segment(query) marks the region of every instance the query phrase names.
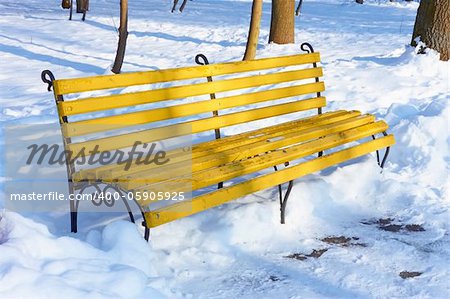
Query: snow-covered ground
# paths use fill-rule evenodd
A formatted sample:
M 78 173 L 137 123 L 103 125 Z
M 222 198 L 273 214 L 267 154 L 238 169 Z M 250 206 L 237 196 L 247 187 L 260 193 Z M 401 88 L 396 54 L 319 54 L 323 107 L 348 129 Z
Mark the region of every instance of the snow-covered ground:
M 430 51 L 424 55 L 415 55 L 409 44 L 418 3 L 367 1 L 363 6 L 348 0 L 305 0 L 301 17 L 297 19 L 296 45 L 267 45 L 271 3 L 265 3 L 258 57 L 275 56 L 299 52 L 299 44 L 307 40 L 322 54 L 329 110 L 356 109 L 375 114 L 389 123 L 397 141 L 382 174 L 372 155 L 297 180 L 288 204 L 287 223 L 280 226 L 276 189 L 266 190 L 215 209 L 153 229 L 149 245 L 142 238 L 140 228 L 118 217 L 111 219 L 101 216 L 80 216 L 80 234 L 68 233 L 68 215 L 59 213 L 18 213 L 3 208 L 0 216 L 0 298 L 330 298 L 448 298 L 450 257 L 448 173 L 449 163 L 448 104 L 450 63 L 439 61 L 437 53 Z M 86 22 L 67 20 L 67 12 L 59 8 L 60 1 L 2 0 L 0 4 L 0 102 L 1 128 L 18 123 L 48 123 L 57 119 L 53 98 L 39 79 L 42 69 L 51 69 L 57 77 L 75 77 L 108 73 L 114 57 L 117 40 L 118 1 L 93 0 Z M 203 52 L 213 62 L 240 60 L 244 52 L 251 5 L 250 1 L 214 0 L 190 0 L 184 13 L 169 13 L 172 0 L 136 0 L 131 2 L 128 46 L 123 71 L 130 71 L 193 65 L 195 53 Z M 420 276 L 404 279 L 399 274 L 404 271 L 421 272 Z M 0 155 L 4 151 L 4 133 L 1 138 Z M 0 206 L 4 205 L 4 194 L 1 190 Z

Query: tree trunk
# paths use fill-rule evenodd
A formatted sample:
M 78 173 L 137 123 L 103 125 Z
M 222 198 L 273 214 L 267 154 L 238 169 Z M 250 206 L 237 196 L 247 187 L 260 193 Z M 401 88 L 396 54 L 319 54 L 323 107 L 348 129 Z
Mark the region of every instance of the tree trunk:
M 262 13 L 263 0 L 253 0 L 251 18 L 247 42 L 246 49 L 243 60 L 251 60 L 255 59 L 258 42 L 260 29 L 260 25 Z
M 279 44 L 286 44 L 295 42 L 294 32 L 295 22 L 295 0 L 272 0 L 272 5 L 271 24 L 270 29 L 269 42 L 273 42 Z
M 301 12 L 301 9 L 303 0 L 299 0 L 299 3 L 296 9 L 295 14 L 297 16 L 299 16 Z
M 89 10 L 89 1 L 87 0 L 78 0 L 76 1 L 77 13 L 84 13 Z
M 450 0 L 422 0 L 420 3 L 417 14 L 411 43 L 412 47 L 417 45 L 415 39 L 420 36 L 420 40 L 426 44 L 426 46 L 437 51 L 441 54 L 439 59 L 446 61 L 450 59 Z
M 112 68 L 112 72 L 116 74 L 120 73 L 124 58 L 128 33 L 127 29 L 128 25 L 128 0 L 120 0 L 120 18 L 119 37 L 118 46 L 115 59 L 114 64 Z

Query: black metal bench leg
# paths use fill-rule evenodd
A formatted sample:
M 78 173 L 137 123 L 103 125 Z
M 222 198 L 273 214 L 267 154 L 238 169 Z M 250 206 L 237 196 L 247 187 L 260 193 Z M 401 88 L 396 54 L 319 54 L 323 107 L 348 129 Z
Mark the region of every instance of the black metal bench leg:
M 78 212 L 70 212 L 71 228 L 71 232 L 73 233 L 77 233 L 77 226 L 76 213 Z
M 288 199 L 292 189 L 293 185 L 293 181 L 289 181 L 288 187 L 285 194 L 280 206 L 281 218 L 280 222 L 282 223 L 280 224 L 285 224 L 285 213 L 287 202 Z
M 149 237 L 150 229 L 146 227 L 145 229 L 144 238 L 146 241 L 149 241 Z
M 120 194 L 120 198 L 121 198 L 127 210 L 127 212 L 129 216 L 130 221 L 133 223 L 135 223 L 135 219 L 128 202 L 128 197 L 129 199 L 128 193 L 124 192 L 119 188 L 115 186 L 111 185 L 109 185 L 109 186 L 105 188 L 103 192 L 104 192 L 110 188 L 112 189 L 119 194 Z
M 279 199 L 280 205 L 280 207 L 283 201 L 282 189 L 282 185 L 280 185 L 282 184 L 278 185 Z M 275 171 L 279 171 L 278 170 L 277 166 L 275 166 L 273 167 Z
M 70 3 L 70 7 L 69 20 L 72 20 L 73 6 L 73 0 L 71 0 Z
M 376 150 L 376 152 L 377 164 L 380 165 L 380 159 L 379 150 Z M 375 135 L 372 135 L 372 139 L 374 140 L 376 139 Z
M 148 240 L 149 242 L 150 230 L 147 226 L 144 213 L 143 211 L 142 214 L 143 218 L 142 225 L 144 228 L 144 238 L 147 242 Z
M 390 151 L 390 147 L 387 147 L 385 153 L 385 154 L 380 165 L 381 168 L 383 169 L 388 156 Z
M 142 218 L 143 218 L 142 223 L 143 228 L 144 226 L 144 239 L 147 241 L 149 241 L 150 233 L 150 228 L 148 226 L 146 221 L 144 209 L 136 202 L 141 212 Z
M 70 212 L 71 228 L 71 232 L 73 233 L 77 233 L 77 224 L 78 206 L 78 200 L 73 199 L 75 200 L 70 200 Z
M 380 155 L 379 150 L 376 150 L 377 163 L 383 170 L 386 161 L 387 161 L 388 156 L 390 151 L 390 147 L 387 147 L 385 151 L 385 153 L 380 163 Z M 381 133 L 385 136 L 389 135 L 385 132 Z M 375 135 L 372 135 L 372 139 L 374 140 L 376 139 Z
M 128 200 L 126 198 L 122 198 L 125 206 L 126 206 L 129 217 L 131 222 L 134 223 L 135 223 L 135 221 L 134 216 L 132 212 L 129 203 L 128 205 Z
M 280 204 L 281 220 L 280 219 L 281 224 L 285 224 L 285 211 L 288 199 L 293 186 L 293 181 L 289 181 L 288 186 L 288 187 L 284 196 L 283 198 L 282 189 L 282 185 L 280 184 L 278 185 L 279 199 Z M 274 166 L 274 170 L 277 171 L 279 171 L 278 170 L 277 166 Z

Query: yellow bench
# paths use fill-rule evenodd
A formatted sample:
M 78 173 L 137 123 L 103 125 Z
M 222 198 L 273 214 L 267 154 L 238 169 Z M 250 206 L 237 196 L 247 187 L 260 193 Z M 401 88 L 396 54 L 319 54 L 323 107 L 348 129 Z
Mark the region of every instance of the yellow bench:
M 210 65 L 202 54 L 195 58 L 199 66 L 71 79 L 56 80 L 49 70 L 42 72 L 42 79 L 53 89 L 66 149 L 78 153 L 82 150 L 96 148 L 102 152 L 130 148 L 136 141 L 150 143 L 181 136 L 192 136 L 195 142 L 199 133 L 215 130 L 215 139 L 193 143 L 191 148 L 175 148 L 168 151 L 166 157 L 169 162 L 164 165 L 134 164 L 126 171 L 122 165 L 113 164 L 78 170 L 75 161 L 68 162 L 69 190 L 72 194 L 93 186 L 100 191 L 107 189 L 127 194 L 138 203 L 144 220 L 145 238 L 149 238 L 149 229 L 205 210 L 258 191 L 272 187 L 279 188 L 282 223 L 288 198 L 294 179 L 375 151 L 379 166 L 384 166 L 390 146 L 394 144 L 394 137 L 385 133 L 389 126 L 384 121 L 376 121 L 374 116 L 354 111 L 337 111 L 321 113 L 327 102 L 321 94 L 326 88 L 319 79 L 322 75 L 322 68 L 317 66 L 321 57 L 305 42 L 301 47 L 305 54 Z M 159 191 L 182 192 L 192 190 L 195 197 L 155 208 L 148 200 L 135 200 L 136 195 L 145 192 Z M 77 218 L 78 202 L 70 201 L 72 232 L 77 232 Z M 240 124 L 242 133 L 222 137 L 220 129 Z M 242 128 L 246 123 L 260 120 L 252 126 L 261 128 L 249 131 Z M 281 184 L 288 182 L 288 188 L 282 197 Z M 132 222 L 134 218 L 128 202 L 124 200 Z M 378 150 L 386 148 L 385 156 L 380 160 Z M 287 166 L 280 170 L 279 165 Z M 105 200 L 105 204 L 114 204 Z

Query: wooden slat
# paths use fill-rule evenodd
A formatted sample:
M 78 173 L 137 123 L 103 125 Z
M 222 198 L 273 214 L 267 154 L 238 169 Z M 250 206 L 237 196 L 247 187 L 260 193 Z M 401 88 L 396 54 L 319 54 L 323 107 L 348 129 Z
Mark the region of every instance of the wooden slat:
M 125 73 L 114 75 L 97 76 L 81 78 L 56 80 L 54 82 L 55 94 L 60 95 L 105 89 L 118 88 L 139 85 L 182 80 L 244 72 L 296 65 L 306 64 L 320 61 L 320 57 L 319 53 L 312 53 L 310 54 L 303 54 L 280 57 L 259 59 L 251 61 L 233 62 L 200 66 L 178 68 L 152 71 Z
M 300 148 L 305 147 L 312 153 L 328 148 L 328 141 L 336 141 L 337 138 L 344 143 L 374 134 L 385 131 L 388 127 L 384 122 L 380 122 L 374 125 L 364 126 L 367 124 L 373 123 L 375 119 L 373 115 L 365 115 L 363 116 L 354 118 L 327 125 L 315 127 L 304 130 L 300 130 L 268 138 L 241 146 L 236 146 L 228 150 L 220 152 L 213 151 L 208 155 L 192 159 L 191 165 L 186 165 L 186 163 L 170 162 L 165 165 L 153 167 L 147 170 L 131 174 L 126 171 L 122 171 L 122 177 L 117 177 L 122 188 L 129 190 L 143 186 L 160 178 L 160 173 L 165 173 L 167 178 L 173 178 L 183 173 L 183 169 L 189 166 L 193 173 L 212 168 L 210 175 L 206 174 L 203 178 L 198 179 L 196 174 L 192 188 L 194 190 L 210 185 L 203 183 L 207 183 L 212 179 L 218 182 L 230 179 L 225 177 L 224 169 L 215 167 L 237 161 L 282 148 L 292 146 L 296 144 L 324 136 L 328 136 L 319 141 L 315 141 L 301 146 Z M 251 170 L 239 167 L 239 170 L 244 174 Z M 281 162 L 293 160 L 290 158 Z M 285 149 L 289 152 L 293 149 Z M 271 138 L 273 142 L 268 142 Z M 195 183 L 201 183 L 201 186 Z M 284 153 L 288 156 L 288 152 Z
M 152 212 L 146 212 L 145 216 L 148 227 L 155 227 L 211 208 L 222 204 L 243 196 L 275 186 L 337 164 L 365 155 L 378 149 L 393 145 L 395 143 L 393 135 L 391 135 L 371 141 L 318 158 L 272 173 L 260 176 L 254 179 L 196 197 L 190 201 L 185 201 L 156 210 Z
M 177 177 L 177 173 L 181 173 L 180 170 L 168 170 L 164 173 L 164 177 L 156 175 L 147 179 L 152 184 L 136 189 L 135 192 L 156 191 L 185 192 L 194 191 L 215 184 L 259 171 L 285 162 L 303 158 L 317 152 L 327 150 L 366 137 L 385 131 L 387 127 L 386 123 L 380 122 L 368 124 L 355 128 L 328 135 L 322 138 L 316 139 L 300 144 L 295 144 L 282 150 L 273 151 L 247 159 L 224 164 L 219 167 L 210 168 L 188 174 L 184 174 Z M 187 182 L 181 185 L 180 182 Z
M 321 83 L 310 83 L 301 85 L 245 94 L 212 100 L 201 101 L 197 102 L 173 106 L 124 114 L 69 123 L 66 126 L 65 133 L 67 137 L 79 136 L 92 133 L 116 129 L 158 121 L 171 119 L 231 108 L 290 97 L 323 91 L 325 86 Z
M 328 132 L 333 132 L 339 130 L 339 128 L 329 128 L 346 120 L 353 120 L 359 116 L 361 112 L 353 111 L 346 114 L 337 114 L 335 115 L 330 113 L 332 117 L 324 118 L 316 115 L 310 122 L 288 122 L 292 124 L 289 126 L 283 124 L 271 127 L 271 129 L 266 128 L 255 131 L 251 134 L 242 134 L 239 139 L 231 137 L 204 143 L 194 146 L 190 156 L 186 156 L 184 152 L 178 155 L 175 153 L 168 155 L 173 163 L 181 162 L 187 158 L 192 159 L 192 171 L 199 171 L 202 167 L 202 163 L 197 163 L 197 161 L 205 161 L 201 159 L 206 157 L 213 166 L 223 164 L 209 158 L 211 154 L 227 152 L 230 150 L 240 149 L 247 146 L 255 144 L 259 142 L 267 143 L 267 139 L 277 138 L 281 136 L 288 136 L 292 134 L 309 131 L 313 128 L 322 129 L 328 125 Z M 117 167 L 108 174 L 102 173 L 98 176 L 94 176 L 94 178 L 106 178 L 110 180 L 117 179 L 127 175 L 131 175 L 135 173 L 152 169 L 159 166 L 153 165 L 141 165 L 130 168 L 127 172 L 123 171 L 123 167 L 119 169 Z M 317 135 L 324 134 L 325 131 L 322 131 Z
M 205 152 L 216 151 L 222 151 L 236 146 L 240 146 L 270 137 L 276 137 L 282 134 L 289 133 L 295 130 L 300 130 L 322 125 L 334 123 L 339 121 L 356 117 L 361 115 L 361 112 L 355 110 L 351 111 L 340 110 L 338 111 L 327 112 L 319 115 L 315 115 L 261 128 L 222 138 L 218 140 L 213 140 L 193 145 L 192 157 L 197 157 L 204 156 Z
M 311 109 L 325 106 L 326 102 L 324 97 L 319 97 L 310 99 L 275 105 L 268 107 L 260 108 L 213 117 L 182 123 L 153 129 L 104 138 L 82 142 L 69 144 L 68 149 L 76 155 L 85 156 L 97 146 L 97 151 L 107 151 L 129 147 L 137 141 L 144 143 L 149 143 L 155 141 L 192 134 L 252 121 Z
M 342 111 L 328 112 L 320 115 L 316 115 L 250 131 L 222 138 L 218 140 L 213 140 L 192 145 L 192 149 L 190 159 L 201 157 L 209 154 L 212 152 L 220 152 L 232 148 L 241 146 L 258 141 L 290 133 L 294 131 L 303 130 L 313 127 L 320 126 L 333 123 L 347 119 L 353 118 L 362 115 L 359 111 Z M 89 169 L 83 169 L 77 172 L 73 176 L 73 181 L 77 182 L 84 180 L 90 180 L 101 179 L 109 181 L 124 175 L 122 166 L 115 164 L 111 164 Z M 175 149 L 166 153 L 167 158 L 175 162 L 183 161 L 186 157 L 184 149 Z M 126 172 L 130 174 L 144 170 L 141 166 L 134 166 Z M 152 168 L 154 164 L 149 165 L 145 165 L 145 167 Z
M 64 116 L 68 116 L 85 113 L 133 106 L 170 100 L 221 92 L 246 88 L 299 80 L 318 77 L 322 77 L 322 68 L 310 68 L 299 70 L 282 72 L 238 78 L 209 82 L 171 87 L 145 91 L 120 94 L 89 98 L 77 100 L 58 102 L 59 110 L 63 112 Z M 322 82 L 317 84 L 324 84 Z
M 388 127 L 386 123 L 380 122 L 365 125 L 355 129 L 333 134 L 313 141 L 275 151 L 268 154 L 245 160 L 240 163 L 231 163 L 222 167 L 210 168 L 193 175 L 193 180 L 190 190 L 196 190 L 216 184 L 220 182 L 231 180 L 237 177 L 249 174 L 277 165 L 283 164 L 284 162 L 302 158 L 320 151 L 330 150 L 338 146 L 385 131 Z M 172 184 L 167 190 L 174 192 L 180 189 L 181 185 L 176 185 Z

